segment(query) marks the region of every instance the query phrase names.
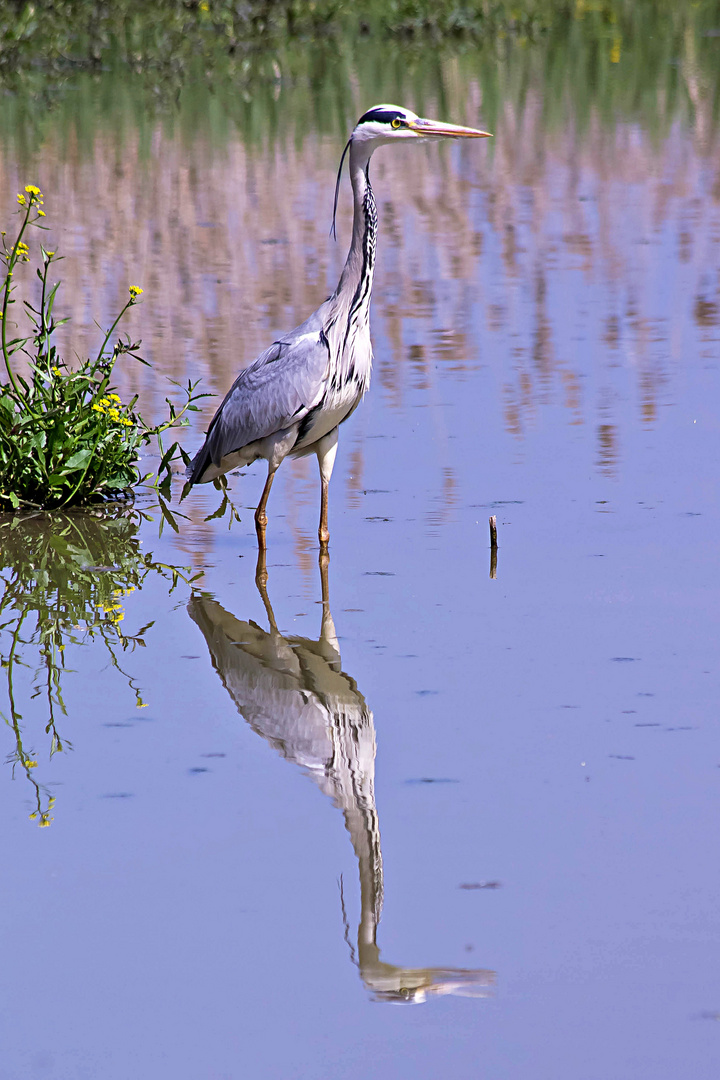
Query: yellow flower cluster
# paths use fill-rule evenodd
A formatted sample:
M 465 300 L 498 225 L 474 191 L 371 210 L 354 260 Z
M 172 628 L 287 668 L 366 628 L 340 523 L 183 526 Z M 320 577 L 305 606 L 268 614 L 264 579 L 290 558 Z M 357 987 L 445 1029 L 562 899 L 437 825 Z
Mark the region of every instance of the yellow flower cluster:
M 29 249 L 27 244 L 20 240 L 17 245 L 17 253 L 20 259 L 24 261 L 29 261 Z
M 91 407 L 93 411 L 107 415 L 110 420 L 124 427 L 130 427 L 134 426 L 130 419 L 121 416 L 118 406 L 122 407 L 122 403 L 120 397 L 116 394 L 111 394 L 106 397 L 100 399 L 99 402 L 93 403 Z
M 131 300 L 133 300 L 143 293 L 143 289 L 138 286 L 133 285 L 129 287 L 129 291 L 131 296 Z
M 18 193 L 17 198 L 18 204 L 21 206 L 29 205 L 39 207 L 43 205 L 43 197 L 42 193 L 38 187 L 34 185 L 25 185 L 25 193 L 30 196 L 28 200 L 24 193 Z M 38 208 L 38 215 L 45 216 L 45 212 Z
M 26 768 L 34 768 L 38 766 L 38 761 L 30 759 L 25 759 L 24 764 Z

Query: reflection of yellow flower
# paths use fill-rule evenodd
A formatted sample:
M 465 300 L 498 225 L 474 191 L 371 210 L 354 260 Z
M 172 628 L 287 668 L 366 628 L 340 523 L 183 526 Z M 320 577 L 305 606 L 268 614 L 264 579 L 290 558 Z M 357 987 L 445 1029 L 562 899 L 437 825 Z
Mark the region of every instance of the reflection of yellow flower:
M 618 63 L 620 59 L 621 53 L 621 39 L 618 37 L 616 37 L 613 42 L 612 47 L 610 54 L 610 61 L 613 63 Z
M 37 812 L 34 811 L 29 815 L 29 819 L 32 820 L 36 819 L 38 815 Z
M 132 299 L 134 299 L 143 293 L 143 288 L 134 285 L 129 287 L 129 291 Z
M 30 759 L 26 759 L 24 763 L 27 768 L 32 768 L 37 767 L 38 763 L 37 761 Z
M 55 819 L 47 814 L 42 814 L 41 819 L 39 823 L 39 827 L 49 827 L 50 823 Z

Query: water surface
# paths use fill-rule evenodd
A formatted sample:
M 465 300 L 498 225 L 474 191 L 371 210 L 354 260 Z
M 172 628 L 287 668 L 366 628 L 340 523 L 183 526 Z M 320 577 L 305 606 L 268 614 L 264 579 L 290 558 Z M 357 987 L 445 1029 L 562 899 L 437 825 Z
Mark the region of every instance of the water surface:
M 78 515 L 3 532 L 7 609 L 3 652 L 12 680 L 1 796 L 6 831 L 2 1077 L 420 1077 L 656 1080 L 715 1077 L 720 993 L 716 969 L 718 872 L 714 828 L 720 797 L 717 702 L 720 277 L 720 178 L 714 84 L 683 55 L 665 94 L 608 111 L 601 86 L 555 97 L 543 63 L 513 54 L 444 59 L 415 93 L 394 69 L 355 72 L 356 113 L 382 97 L 495 131 L 493 146 L 387 147 L 372 160 L 381 225 L 373 314 L 375 369 L 370 395 L 343 431 L 331 495 L 331 564 L 317 566 L 318 486 L 313 462 L 286 463 L 272 491 L 267 566 L 257 579 L 252 513 L 264 479 L 259 467 L 233 483 L 243 524 L 202 520 L 216 505 L 213 490 L 193 493 L 179 537 L 127 515 L 105 525 Z M 154 367 L 128 370 L 124 385 L 160 402 L 171 378 L 201 377 L 216 394 L 279 332 L 298 323 L 335 285 L 348 241 L 349 192 L 342 191 L 340 243 L 328 241 L 333 178 L 346 125 L 293 106 L 292 88 L 282 87 L 277 127 L 253 134 L 231 119 L 203 126 L 141 111 L 118 140 L 110 102 L 82 139 L 58 122 L 32 160 L 11 150 L 0 163 L 3 191 L 27 179 L 41 183 L 61 251 L 72 347 L 81 349 L 134 282 L 146 289 L 132 325 Z M 490 578 L 488 515 L 498 518 L 497 578 Z M 201 441 L 201 417 L 185 441 L 191 450 Z

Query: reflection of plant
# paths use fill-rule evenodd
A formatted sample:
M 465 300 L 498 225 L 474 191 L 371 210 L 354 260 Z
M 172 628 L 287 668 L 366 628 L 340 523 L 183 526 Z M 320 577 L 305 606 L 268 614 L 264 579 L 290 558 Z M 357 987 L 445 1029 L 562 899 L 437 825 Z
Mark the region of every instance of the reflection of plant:
M 3 645 L 0 659 L 7 675 L 8 715 L 3 717 L 14 732 L 15 746 L 8 758 L 13 770 L 22 769 L 34 790 L 34 807 L 30 817 L 42 826 L 49 825 L 54 799 L 35 778 L 39 751 L 24 737 L 23 716 L 19 708 L 14 678 L 19 667 L 30 671 L 33 687 L 31 698 L 43 697 L 48 711 L 43 733 L 49 737 L 48 757 L 71 748 L 69 740 L 58 731 L 59 716 L 67 716 L 61 685 L 66 646 L 101 642 L 108 651 L 112 665 L 123 675 L 134 693 L 138 709 L 146 706 L 139 685 L 121 666 L 118 657 L 145 645 L 145 636 L 153 621 L 131 635 L 121 628 L 124 617 L 123 598 L 141 587 L 150 573 L 157 573 L 169 580 L 171 592 L 180 580 L 188 580 L 181 569 L 155 562 L 150 554 L 141 552 L 137 533 L 141 515 L 105 507 L 101 515 L 81 514 L 0 519 L 0 547 L 5 565 L 0 575 L 5 590 L 0 600 L 0 631 L 10 644 L 7 653 Z

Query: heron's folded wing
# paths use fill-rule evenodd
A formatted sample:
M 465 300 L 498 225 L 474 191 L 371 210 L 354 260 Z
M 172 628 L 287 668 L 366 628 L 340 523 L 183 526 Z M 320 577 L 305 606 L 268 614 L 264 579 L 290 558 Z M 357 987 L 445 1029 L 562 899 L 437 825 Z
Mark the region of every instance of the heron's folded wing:
M 210 426 L 204 450 L 215 465 L 219 465 L 223 458 L 251 443 L 274 434 L 300 421 L 321 400 L 328 369 L 329 354 L 324 335 L 315 332 L 292 337 L 288 340 L 276 342 L 239 375 L 217 412 Z

